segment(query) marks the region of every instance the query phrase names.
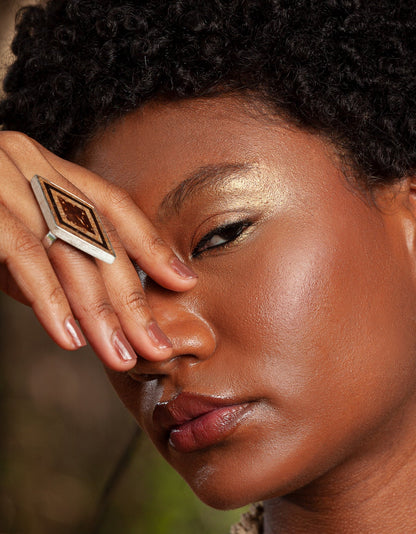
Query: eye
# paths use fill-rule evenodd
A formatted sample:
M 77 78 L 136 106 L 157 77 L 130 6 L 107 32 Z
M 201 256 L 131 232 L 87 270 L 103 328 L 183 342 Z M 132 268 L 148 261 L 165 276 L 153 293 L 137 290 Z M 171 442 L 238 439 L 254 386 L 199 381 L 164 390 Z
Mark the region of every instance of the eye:
M 216 228 L 204 236 L 198 243 L 192 252 L 192 257 L 196 257 L 208 250 L 221 247 L 224 247 L 228 244 L 236 240 L 246 229 L 252 225 L 252 223 L 248 221 L 239 221 L 234 223 L 224 225 Z

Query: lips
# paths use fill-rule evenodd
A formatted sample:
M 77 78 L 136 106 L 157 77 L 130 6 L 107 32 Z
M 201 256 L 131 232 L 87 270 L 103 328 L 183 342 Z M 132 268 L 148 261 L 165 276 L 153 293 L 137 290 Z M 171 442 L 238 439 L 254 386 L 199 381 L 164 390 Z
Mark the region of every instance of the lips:
M 168 441 L 170 446 L 179 452 L 191 452 L 209 447 L 222 441 L 233 433 L 239 424 L 249 411 L 251 402 L 236 403 L 228 399 L 222 399 L 186 393 L 182 393 L 169 402 L 156 404 L 153 414 L 153 423 L 156 429 L 162 432 Z

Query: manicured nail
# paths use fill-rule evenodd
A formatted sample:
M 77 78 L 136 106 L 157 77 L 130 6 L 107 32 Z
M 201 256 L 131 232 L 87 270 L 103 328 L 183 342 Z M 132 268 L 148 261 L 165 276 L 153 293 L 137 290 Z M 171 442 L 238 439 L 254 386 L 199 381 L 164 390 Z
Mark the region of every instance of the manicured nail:
M 171 266 L 174 271 L 181 277 L 186 279 L 190 279 L 197 278 L 197 275 L 187 266 L 177 258 L 174 258 L 171 262 Z
M 74 346 L 74 348 L 80 348 L 86 346 L 87 343 L 79 327 L 73 317 L 68 317 L 65 321 L 65 326 L 66 330 L 70 336 Z
M 116 330 L 112 336 L 112 343 L 120 359 L 124 361 L 132 361 L 138 359 L 133 349 L 128 341 L 122 331 Z
M 156 322 L 151 322 L 147 328 L 148 333 L 149 337 L 154 345 L 160 349 L 164 349 L 171 348 L 172 344 L 168 337 L 164 333 Z

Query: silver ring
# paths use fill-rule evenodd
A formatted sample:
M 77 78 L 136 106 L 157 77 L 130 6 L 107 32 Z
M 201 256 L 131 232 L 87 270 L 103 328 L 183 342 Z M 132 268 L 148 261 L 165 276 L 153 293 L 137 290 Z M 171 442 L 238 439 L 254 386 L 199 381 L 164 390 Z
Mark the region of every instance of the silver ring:
M 49 231 L 44 238 L 43 243 L 45 247 L 45 248 L 49 248 L 57 239 L 57 237 L 50 231 Z
M 49 233 L 45 236 L 44 243 L 47 249 L 54 243 L 56 239 L 60 239 L 90 255 L 108 263 L 113 263 L 116 256 L 113 248 L 98 214 L 93 205 L 40 176 L 36 175 L 31 180 L 31 185 L 35 196 L 49 229 Z

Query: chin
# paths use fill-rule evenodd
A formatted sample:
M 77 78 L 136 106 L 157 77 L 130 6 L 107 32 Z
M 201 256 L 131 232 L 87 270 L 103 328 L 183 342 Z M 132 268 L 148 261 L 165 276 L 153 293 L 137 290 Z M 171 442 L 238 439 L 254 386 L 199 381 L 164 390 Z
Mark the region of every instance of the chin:
M 264 495 L 262 491 L 258 492 L 259 486 L 259 481 L 261 486 L 261 480 L 253 480 L 249 473 L 236 469 L 232 461 L 227 462 L 226 458 L 216 458 L 217 461 L 213 461 L 212 455 L 208 453 L 209 459 L 203 454 L 199 459 L 191 456 L 181 463 L 171 462 L 172 458 L 166 458 L 172 466 L 184 479 L 198 498 L 205 504 L 213 508 L 220 510 L 229 510 L 243 507 L 262 498 Z
M 195 466 L 191 460 L 185 468 L 173 464 L 173 466 L 185 480 L 196 495 L 202 502 L 211 507 L 220 510 L 230 510 L 240 508 L 254 502 L 286 494 L 291 489 L 296 489 L 296 485 L 288 484 L 284 481 L 273 481 L 269 470 L 264 470 L 252 459 L 241 465 L 237 465 L 232 461 L 223 458 L 216 462 L 206 459 Z
M 255 477 L 244 480 L 240 475 L 232 479 L 234 473 L 228 473 L 227 477 L 221 477 L 212 473 L 207 473 L 202 474 L 196 479 L 190 480 L 186 480 L 197 497 L 205 504 L 217 510 L 231 510 L 243 507 L 253 503 L 283 496 L 299 488 L 298 484 L 283 484 L 279 487 L 271 487 L 264 483 L 264 479 L 268 479 L 267 475 L 263 477 L 261 472 Z
M 292 493 L 310 484 L 321 477 L 333 466 L 331 458 L 327 451 L 320 454 L 310 454 L 303 448 L 274 450 L 269 444 L 263 448 L 251 445 L 247 448 L 219 446 L 199 454 L 191 454 L 186 459 L 175 454 L 164 456 L 172 466 L 182 476 L 199 499 L 209 506 L 219 510 L 227 510 L 239 508 L 255 502 L 281 497 Z M 262 449 L 264 454 L 259 454 Z
M 195 477 L 184 477 L 188 484 L 199 499 L 205 504 L 215 509 L 222 510 L 231 510 L 243 507 L 253 503 L 285 496 L 297 491 L 311 483 L 312 481 L 309 477 L 300 475 L 296 476 L 291 479 L 277 479 L 271 480 L 270 473 L 259 470 L 254 473 L 236 473 L 232 471 L 228 471 L 224 476 L 208 467 Z
M 247 486 L 239 484 L 235 485 L 229 482 L 225 484 L 221 484 L 216 477 L 208 477 L 204 480 L 191 483 L 191 488 L 199 499 L 205 504 L 217 510 L 228 510 L 237 509 L 259 500 L 253 492 L 249 490 Z

